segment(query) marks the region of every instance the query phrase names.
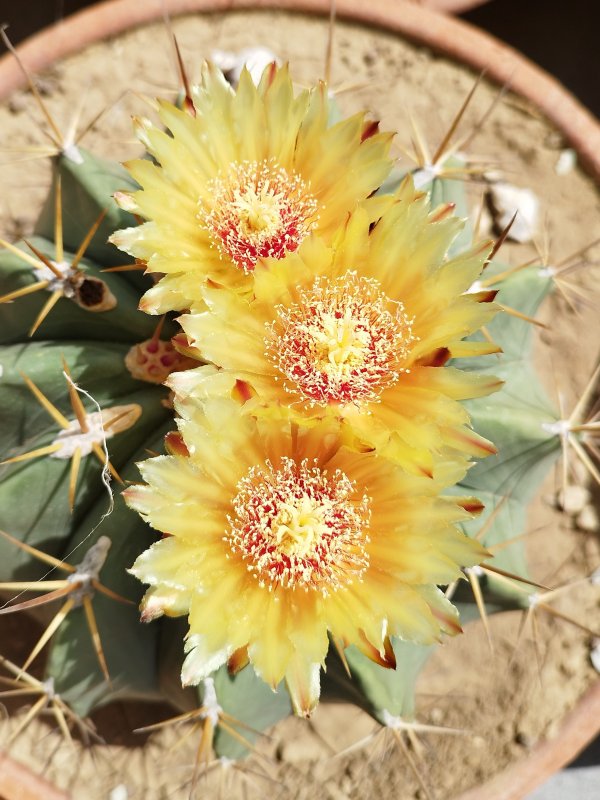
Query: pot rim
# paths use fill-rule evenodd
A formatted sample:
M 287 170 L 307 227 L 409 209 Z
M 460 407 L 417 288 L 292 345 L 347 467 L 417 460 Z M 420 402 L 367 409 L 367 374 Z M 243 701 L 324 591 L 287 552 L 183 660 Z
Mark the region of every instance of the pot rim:
M 515 50 L 492 36 L 463 21 L 406 0 L 368 0 L 337 0 L 337 14 L 340 18 L 391 31 L 440 52 L 477 70 L 486 70 L 486 76 L 499 83 L 508 83 L 512 90 L 537 106 L 578 152 L 581 164 L 600 182 L 600 124 L 593 114 L 554 78 Z M 30 71 L 38 72 L 96 42 L 162 18 L 165 9 L 173 16 L 202 11 L 209 13 L 239 10 L 275 9 L 327 16 L 331 0 L 165 0 L 161 3 L 141 3 L 137 0 L 105 0 L 72 15 L 32 36 L 17 47 L 17 53 Z M 600 732 L 600 680 L 596 680 L 563 720 L 557 736 L 537 744 L 527 757 L 509 766 L 489 781 L 459 796 L 458 800 L 520 800 L 575 757 Z M 27 83 L 12 54 L 8 53 L 0 58 L 0 102 Z M 28 769 L 0 753 L 0 778 L 8 768 L 27 773 Z M 455 0 L 436 0 L 438 7 L 456 5 Z M 476 3 L 458 1 L 461 6 L 480 4 Z M 67 796 L 57 793 L 57 800 Z
M 421 4 L 433 10 L 450 14 L 460 14 L 474 9 L 491 1 L 492 0 L 421 0 Z
M 533 103 L 563 135 L 578 153 L 580 162 L 596 180 L 600 180 L 600 124 L 594 115 L 554 78 L 514 49 L 487 33 L 464 21 L 407 0 L 336 0 L 337 15 L 341 18 L 392 31 L 440 52 L 477 70 L 485 70 L 488 77 L 499 83 L 509 85 L 512 90 Z M 137 0 L 104 0 L 57 23 L 32 36 L 17 48 L 21 58 L 32 72 L 39 71 L 97 41 L 161 18 L 165 10 L 173 16 L 193 12 L 224 12 L 234 10 L 276 9 L 324 15 L 329 14 L 330 0 L 165 0 L 161 3 L 141 2 Z M 24 77 L 12 56 L 5 54 L 0 60 L 0 101 L 25 83 Z
M 63 791 L 58 789 L 41 776 L 34 773 L 25 765 L 13 759 L 5 752 L 0 749 L 0 784 L 2 796 L 10 800 L 42 800 L 69 800 L 70 795 Z

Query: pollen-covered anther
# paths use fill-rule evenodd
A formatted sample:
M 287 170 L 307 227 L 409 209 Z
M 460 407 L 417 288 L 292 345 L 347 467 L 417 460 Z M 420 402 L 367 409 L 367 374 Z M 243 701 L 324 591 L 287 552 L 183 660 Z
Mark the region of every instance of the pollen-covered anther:
M 233 502 L 234 514 L 229 517 L 230 532 L 224 537 L 234 552 L 243 558 L 249 571 L 270 591 L 278 588 L 314 590 L 326 595 L 361 578 L 369 563 L 367 550 L 370 504 L 367 496 L 357 497 L 355 485 L 340 469 L 330 474 L 305 460 L 299 464 L 289 458 L 283 458 L 276 468 L 269 461 L 262 467 L 253 467 L 238 484 L 238 492 Z
M 210 207 L 201 202 L 198 217 L 201 223 L 208 231 L 214 246 L 218 249 L 222 257 L 230 258 L 235 265 L 247 273 L 253 270 L 258 260 L 262 258 L 283 258 L 287 253 L 296 251 L 303 240 L 318 221 L 318 203 L 301 177 L 287 171 L 272 160 L 265 160 L 259 163 L 246 161 L 232 164 L 228 173 L 218 176 L 207 185 Z
M 413 319 L 407 315 L 401 302 L 391 300 L 381 290 L 377 280 L 357 276 L 356 272 L 349 272 L 333 281 L 318 277 L 311 288 L 300 293 L 298 302 L 288 307 L 278 306 L 276 321 L 267 325 L 266 354 L 286 378 L 285 389 L 314 405 L 343 404 L 360 405 L 378 400 L 382 391 L 396 382 L 402 372 L 409 371 L 405 365 L 412 346 L 418 340 L 412 331 Z

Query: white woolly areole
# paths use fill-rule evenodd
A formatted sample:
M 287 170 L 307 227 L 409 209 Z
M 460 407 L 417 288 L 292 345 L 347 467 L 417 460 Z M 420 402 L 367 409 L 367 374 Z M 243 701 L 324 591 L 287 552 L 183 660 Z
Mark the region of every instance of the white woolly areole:
M 100 571 L 104 565 L 107 556 L 111 546 L 111 540 L 106 536 L 101 536 L 89 549 L 78 566 L 75 572 L 71 573 L 67 579 L 67 583 L 80 584 L 69 594 L 74 603 L 74 607 L 80 607 L 85 597 L 91 597 L 94 593 L 94 587 L 91 582 L 98 580 Z
M 73 163 L 77 165 L 82 165 L 84 162 L 84 160 L 80 150 L 74 142 L 71 142 L 64 145 L 62 153 L 65 157 Z
M 45 694 L 49 702 L 57 698 L 58 696 L 55 691 L 55 687 L 54 678 L 51 676 L 41 683 Z
M 539 277 L 553 279 L 557 272 L 556 268 L 550 265 L 546 265 L 538 270 Z
M 279 67 L 281 61 L 274 53 L 267 48 L 258 46 L 244 49 L 237 53 L 221 50 L 212 50 L 211 59 L 222 72 L 227 74 L 227 79 L 234 87 L 238 86 L 242 70 L 245 65 L 255 85 L 259 83 L 265 68 L 274 61 Z
M 463 570 L 467 575 L 471 574 L 477 577 L 480 577 L 484 575 L 483 569 L 478 565 L 474 565 L 473 567 L 468 567 Z
M 415 189 L 419 190 L 423 188 L 433 181 L 433 180 L 440 175 L 443 165 L 439 163 L 434 164 L 428 164 L 412 173 L 413 180 Z
M 58 278 L 52 270 L 44 264 L 38 268 L 33 270 L 35 276 L 38 281 L 48 281 L 49 285 L 45 289 L 50 292 L 60 291 L 65 297 L 74 297 L 75 291 L 70 282 L 76 273 L 68 263 L 51 261 L 53 265 L 61 274 L 63 278 Z
M 213 678 L 208 677 L 203 680 L 203 709 L 202 718 L 208 719 L 214 728 L 218 725 L 220 716 L 222 709 L 218 702 Z
M 558 420 L 550 423 L 546 422 L 540 424 L 543 430 L 553 435 L 561 436 L 565 436 L 569 434 L 571 429 L 570 420 Z
M 68 428 L 60 430 L 52 444 L 61 444 L 60 449 L 51 454 L 51 458 L 70 459 L 73 455 L 75 450 L 79 448 L 82 457 L 86 456 L 92 451 L 94 443 L 102 445 L 105 440 L 110 438 L 115 434 L 111 429 L 105 430 L 102 412 L 93 412 L 85 416 L 88 427 L 87 433 L 82 431 L 77 419 L 71 420 Z
M 401 717 L 392 715 L 387 709 L 383 709 L 381 713 L 381 718 L 386 728 L 399 730 L 406 728 L 406 724 Z

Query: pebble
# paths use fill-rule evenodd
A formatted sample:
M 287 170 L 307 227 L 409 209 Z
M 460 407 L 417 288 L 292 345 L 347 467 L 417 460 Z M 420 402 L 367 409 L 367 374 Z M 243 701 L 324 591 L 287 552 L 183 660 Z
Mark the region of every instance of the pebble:
M 561 151 L 554 168 L 556 175 L 562 176 L 571 172 L 575 167 L 577 160 L 577 156 L 575 150 L 567 148 Z
M 600 639 L 594 639 L 592 643 L 592 648 L 590 652 L 590 658 L 592 665 L 597 672 L 600 673 Z
M 17 93 L 12 96 L 8 102 L 8 107 L 11 113 L 16 114 L 20 113 L 26 110 L 27 106 L 27 101 L 23 93 Z
M 589 490 L 582 486 L 573 485 L 565 488 L 559 491 L 557 497 L 557 504 L 564 512 L 570 515 L 576 515 L 583 511 L 586 506 L 590 503 L 591 498 L 591 494 Z
M 529 734 L 524 732 L 518 731 L 515 737 L 515 741 L 524 748 L 529 749 L 535 744 L 535 739 Z
M 327 791 L 331 800 L 349 800 L 349 795 L 344 791 L 339 788 L 332 782 L 327 782 L 326 787 Z
M 284 761 L 291 764 L 297 764 L 312 761 L 318 761 L 322 760 L 328 755 L 325 746 L 314 736 L 308 736 L 296 737 L 293 741 L 287 742 L 283 742 L 278 753 L 280 760 Z
M 596 509 L 591 505 L 586 505 L 577 516 L 576 521 L 576 526 L 580 529 L 585 531 L 594 532 L 600 530 L 600 521 Z
M 530 242 L 537 231 L 539 216 L 539 200 L 532 190 L 514 186 L 505 182 L 499 182 L 491 185 L 490 194 L 495 224 L 500 231 L 508 225 L 516 210 L 517 215 L 508 235 L 509 239 L 521 243 Z

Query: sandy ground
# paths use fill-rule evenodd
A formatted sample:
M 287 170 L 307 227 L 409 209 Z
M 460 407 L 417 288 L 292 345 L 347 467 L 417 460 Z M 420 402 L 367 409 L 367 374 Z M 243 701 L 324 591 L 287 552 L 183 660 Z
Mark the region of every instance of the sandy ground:
M 467 736 L 431 736 L 422 738 L 423 771 L 435 797 L 450 798 L 522 756 L 539 738 L 549 735 L 593 678 L 587 634 L 550 617 L 539 618 L 539 640 L 543 670 L 539 675 L 530 634 L 513 655 L 519 614 L 496 615 L 491 623 L 496 651 L 490 656 L 480 623 L 470 623 L 464 636 L 448 644 L 431 660 L 420 679 L 417 712 L 420 721 L 466 729 Z M 219 780 L 227 797 L 259 796 L 267 792 L 278 798 L 424 798 L 399 745 L 389 733 L 380 732 L 363 748 L 347 756 L 331 757 L 375 731 L 374 721 L 351 705 L 320 707 L 309 723 L 294 718 L 279 724 L 260 748 L 264 756 L 241 769 L 215 770 L 199 790 L 198 797 L 217 796 Z M 409 110 L 434 148 L 475 78 L 467 71 L 390 35 L 340 24 L 336 37 L 333 83 L 345 112 L 367 107 L 382 120 L 382 129 L 399 129 L 397 154 L 410 142 L 407 119 Z M 194 744 L 190 741 L 170 754 L 166 747 L 176 737 L 172 731 L 141 742 L 126 734 L 133 726 L 158 720 L 165 709 L 122 706 L 101 712 L 97 721 L 110 744 L 74 755 L 43 725 L 30 728 L 11 751 L 83 800 L 134 798 L 182 798 L 188 795 Z M 165 30 L 156 26 L 95 47 L 61 65 L 40 80 L 44 96 L 59 125 L 67 128 L 70 115 L 83 97 L 82 124 L 103 109 L 107 111 L 84 137 L 83 145 L 97 153 L 121 161 L 139 152 L 130 131 L 130 113 L 151 113 L 141 94 L 163 94 L 178 85 Z M 553 263 L 584 246 L 598 236 L 599 197 L 592 181 L 577 169 L 560 176 L 554 169 L 564 145 L 560 136 L 522 102 L 510 97 L 498 107 L 470 149 L 470 154 L 496 161 L 510 181 L 533 189 L 543 204 L 542 234 L 548 233 Z M 256 13 L 175 21 L 175 29 L 191 75 L 213 47 L 236 49 L 259 42 L 291 61 L 298 83 L 308 83 L 321 76 L 327 31 L 321 22 L 280 14 Z M 31 95 L 19 92 L 0 112 L 1 148 L 18 148 L 2 167 L 3 196 L 0 202 L 0 230 L 13 239 L 30 230 L 48 185 L 48 163 L 37 160 L 16 164 L 25 149 L 45 143 Z M 558 295 L 548 301 L 541 314 L 550 327 L 538 338 L 539 357 L 551 392 L 554 373 L 569 407 L 582 389 L 597 359 L 600 326 L 596 308 L 581 308 L 575 314 Z M 600 563 L 597 537 L 571 529 L 570 522 L 539 498 L 529 520 L 532 574 L 556 585 L 591 573 Z M 559 608 L 591 624 L 598 616 L 598 593 L 586 584 L 564 595 Z M 490 105 L 496 89 L 483 84 L 465 123 L 466 128 Z M 507 247 L 504 258 L 516 264 L 534 255 L 531 245 Z M 590 275 L 584 269 L 575 277 L 592 300 L 599 297 Z M 471 189 L 475 205 L 483 190 L 476 183 Z M 15 628 L 2 628 L 4 641 L 15 636 Z M 555 484 L 550 480 L 540 495 L 551 496 Z M 587 253 L 589 262 L 600 257 L 600 247 Z

